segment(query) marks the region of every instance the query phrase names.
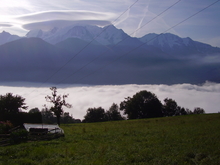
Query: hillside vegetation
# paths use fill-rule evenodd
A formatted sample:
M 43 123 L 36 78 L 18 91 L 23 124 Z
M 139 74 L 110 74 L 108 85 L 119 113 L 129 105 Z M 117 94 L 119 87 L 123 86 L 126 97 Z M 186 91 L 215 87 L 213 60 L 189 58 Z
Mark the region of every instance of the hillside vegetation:
M 83 123 L 77 124 L 61 125 L 65 132 L 65 137 L 49 141 L 36 141 L 24 143 L 12 146 L 2 147 L 0 149 L 0 164 L 37 165 L 37 164 L 46 165 L 64 164 L 68 165 L 72 164 L 83 165 L 87 165 L 91 164 L 97 165 L 140 164 L 146 165 L 147 164 L 163 165 L 168 164 L 170 165 L 175 164 L 197 164 L 212 165 L 220 164 L 220 114 L 206 114 L 202 115 L 190 115 L 173 117 L 169 117 L 149 119 L 133 120 L 97 123 Z

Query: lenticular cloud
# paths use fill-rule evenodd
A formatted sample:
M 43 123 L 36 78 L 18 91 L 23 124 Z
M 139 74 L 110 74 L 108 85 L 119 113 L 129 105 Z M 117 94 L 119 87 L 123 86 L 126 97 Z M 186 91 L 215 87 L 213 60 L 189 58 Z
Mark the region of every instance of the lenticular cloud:
M 162 103 L 165 98 L 171 98 L 175 100 L 178 104 L 178 105 L 192 110 L 196 107 L 200 107 L 205 109 L 206 113 L 215 113 L 219 111 L 220 85 L 216 83 L 207 82 L 201 85 L 184 84 L 168 85 L 137 85 L 133 84 L 127 85 L 122 85 L 86 86 L 81 85 L 64 87 L 58 87 L 58 94 L 69 94 L 67 102 L 73 105 L 71 109 L 63 109 L 66 111 L 71 113 L 75 119 L 76 118 L 83 119 L 87 109 L 95 107 L 102 107 L 106 109 L 106 110 L 114 103 L 120 104 L 127 96 L 131 97 L 138 92 L 142 90 L 146 90 L 156 94 L 159 99 Z M 26 102 L 30 109 L 36 107 L 37 107 L 41 110 L 44 104 L 49 106 L 51 105 L 45 101 L 45 96 L 51 94 L 49 87 L 24 87 L 0 86 L 0 94 L 3 95 L 10 92 L 16 95 L 20 95 L 26 99 Z

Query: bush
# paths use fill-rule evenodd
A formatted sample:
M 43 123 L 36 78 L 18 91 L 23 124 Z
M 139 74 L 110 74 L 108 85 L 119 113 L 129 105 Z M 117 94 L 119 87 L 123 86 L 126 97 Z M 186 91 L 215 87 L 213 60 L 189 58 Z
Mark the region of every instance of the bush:
M 28 138 L 28 132 L 24 129 L 22 129 L 11 133 L 10 136 L 11 143 L 18 143 L 24 141 L 26 141 Z
M 9 133 L 9 131 L 12 127 L 13 129 L 13 126 L 11 122 L 9 121 L 3 122 L 5 121 L 0 121 L 0 134 L 5 134 Z

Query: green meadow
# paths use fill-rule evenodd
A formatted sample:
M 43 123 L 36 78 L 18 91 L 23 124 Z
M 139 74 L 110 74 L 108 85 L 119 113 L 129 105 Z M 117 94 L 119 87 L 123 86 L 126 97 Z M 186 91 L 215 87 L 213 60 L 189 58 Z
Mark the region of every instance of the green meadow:
M 149 119 L 132 120 L 97 123 L 86 123 L 61 125 L 65 132 L 65 137 L 48 141 L 30 141 L 23 143 L 4 147 L 0 147 L 0 165 L 7 165 L 65 165 L 123 165 L 133 164 L 142 165 L 180 165 L 184 164 L 201 165 L 216 165 L 220 164 L 220 114 L 206 114 L 202 115 L 191 115 L 172 117 L 168 117 Z

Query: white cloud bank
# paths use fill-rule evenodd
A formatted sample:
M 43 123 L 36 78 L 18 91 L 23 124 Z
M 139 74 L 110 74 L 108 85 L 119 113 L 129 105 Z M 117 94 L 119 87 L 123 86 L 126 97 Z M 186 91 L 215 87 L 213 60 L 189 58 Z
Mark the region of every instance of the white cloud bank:
M 173 99 L 181 106 L 192 110 L 196 107 L 200 107 L 205 109 L 206 113 L 215 113 L 220 111 L 220 100 L 219 102 L 220 94 L 220 84 L 207 82 L 205 84 L 199 85 L 184 84 L 170 85 L 127 85 L 105 86 L 76 86 L 72 87 L 58 88 L 58 94 L 69 94 L 67 102 L 71 103 L 73 107 L 70 109 L 64 109 L 64 111 L 70 112 L 73 116 L 75 118 L 83 119 L 87 109 L 100 106 L 106 109 L 106 110 L 114 103 L 120 104 L 120 102 L 124 101 L 124 98 L 129 96 L 131 97 L 138 92 L 142 90 L 147 90 L 157 95 L 162 104 L 164 99 L 168 97 Z M 3 95 L 9 92 L 20 95 L 25 98 L 26 98 L 26 102 L 30 109 L 36 107 L 42 110 L 42 105 L 46 104 L 49 105 L 45 100 L 45 96 L 50 94 L 51 92 L 48 87 L 42 87 L 38 88 L 34 87 L 18 87 L 0 86 L 0 94 Z

